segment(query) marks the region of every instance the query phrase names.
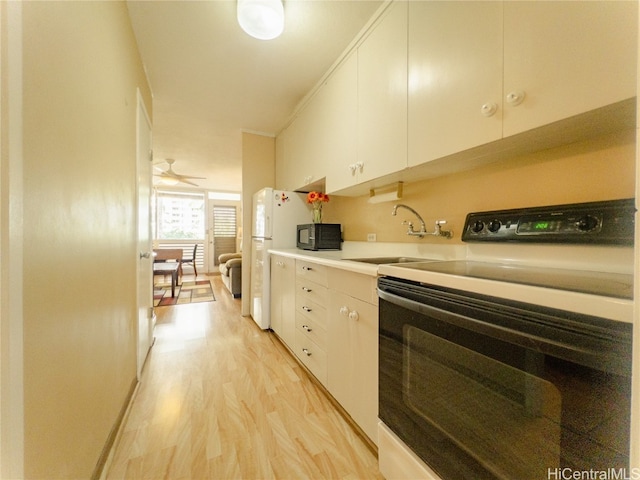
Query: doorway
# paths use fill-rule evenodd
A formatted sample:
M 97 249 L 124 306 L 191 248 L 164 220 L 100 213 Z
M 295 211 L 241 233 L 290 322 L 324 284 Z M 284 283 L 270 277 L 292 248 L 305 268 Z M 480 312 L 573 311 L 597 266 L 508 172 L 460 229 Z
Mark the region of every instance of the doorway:
M 208 238 L 208 261 L 209 271 L 218 271 L 218 257 L 223 254 L 240 252 L 242 249 L 242 230 L 239 226 L 238 218 L 241 218 L 239 194 L 234 194 L 214 192 L 209 192 L 207 236 Z

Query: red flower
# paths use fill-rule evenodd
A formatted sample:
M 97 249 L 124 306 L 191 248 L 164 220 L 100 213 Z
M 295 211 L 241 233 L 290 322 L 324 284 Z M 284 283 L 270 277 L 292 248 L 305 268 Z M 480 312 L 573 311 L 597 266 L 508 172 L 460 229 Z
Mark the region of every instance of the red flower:
M 329 196 L 321 192 L 317 192 L 313 191 L 308 193 L 306 202 L 310 204 L 315 204 L 323 202 L 328 202 L 329 200 Z
M 310 192 L 309 192 L 307 196 L 307 203 L 313 203 L 318 201 L 318 193 L 314 191 Z

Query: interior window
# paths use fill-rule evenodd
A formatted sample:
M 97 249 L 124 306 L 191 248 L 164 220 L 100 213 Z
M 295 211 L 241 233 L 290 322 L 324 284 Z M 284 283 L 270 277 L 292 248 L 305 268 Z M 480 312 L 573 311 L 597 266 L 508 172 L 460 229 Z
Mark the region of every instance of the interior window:
M 159 191 L 157 194 L 157 213 L 156 234 L 155 238 L 159 240 L 202 240 L 205 236 L 205 201 L 204 194 L 200 193 L 165 192 Z

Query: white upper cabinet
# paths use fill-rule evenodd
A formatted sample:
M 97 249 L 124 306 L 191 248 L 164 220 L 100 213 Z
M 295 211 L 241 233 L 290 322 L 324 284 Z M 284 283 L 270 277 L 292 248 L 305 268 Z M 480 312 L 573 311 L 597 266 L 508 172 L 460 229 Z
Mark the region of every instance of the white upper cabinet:
M 330 184 L 333 190 L 354 184 L 346 172 L 355 171 L 355 167 L 350 170 L 349 166 L 355 165 L 357 156 L 356 149 L 357 108 L 357 57 L 354 53 L 343 61 L 329 77 L 286 130 L 279 135 L 276 144 L 277 165 L 276 174 L 277 185 L 285 189 L 297 189 L 326 178 L 328 190 Z M 277 147 L 280 142 L 284 147 Z
M 358 84 L 357 173 L 359 181 L 364 181 L 401 170 L 407 166 L 407 15 L 408 6 L 406 1 L 392 3 L 370 34 L 358 48 Z
M 277 136 L 275 144 L 276 152 L 275 183 L 275 187 L 284 190 L 295 190 L 296 178 L 299 174 L 295 170 L 295 166 L 292 158 L 290 154 L 288 154 L 289 140 L 289 129 L 285 129 Z
M 323 103 L 319 102 L 316 96 L 301 110 L 285 131 L 281 132 L 276 141 L 276 186 L 281 189 L 294 190 L 319 180 L 324 177 L 326 169 L 324 165 L 326 157 L 323 153 L 323 146 L 326 141 L 325 133 L 323 129 L 325 124 L 323 114 Z
M 528 1 L 528 2 L 504 2 L 504 137 L 509 136 L 636 96 L 636 77 L 638 5 L 637 1 Z
M 409 166 L 415 165 L 500 139 L 502 135 L 502 2 L 462 2 L 422 1 L 409 3 L 408 82 L 408 132 Z
M 573 142 L 585 126 L 605 128 L 612 122 L 579 115 L 635 97 L 638 31 L 638 1 L 403 1 L 391 2 L 357 47 L 330 76 L 277 142 L 277 187 L 295 189 L 325 178 L 327 193 L 361 194 L 362 188 L 349 188 L 396 173 L 411 179 L 414 172 L 426 179 L 432 172 L 468 168 L 467 162 L 492 161 L 508 142 L 492 143 L 510 137 L 509 149 L 549 148 L 548 142 Z M 548 139 L 534 129 L 550 125 L 559 130 L 568 126 L 567 133 Z M 626 109 L 607 109 L 626 122 Z M 476 157 L 479 146 L 487 147 Z M 515 136 L 526 131 L 528 136 Z
M 287 162 L 291 171 L 289 175 L 293 184 L 286 188 L 295 189 L 318 180 L 323 177 L 325 168 L 320 160 L 320 144 L 324 140 L 321 135 L 321 117 L 318 113 L 320 106 L 314 98 L 309 103 L 298 115 L 287 129 L 287 141 L 285 149 L 286 153 L 289 158 Z
M 356 180 L 357 164 L 356 138 L 355 134 L 357 127 L 357 103 L 358 93 L 357 89 L 358 67 L 357 56 L 354 51 L 338 68 L 329 79 L 318 96 L 318 100 L 324 104 L 324 111 L 326 138 L 323 146 L 325 152 L 323 165 L 326 170 L 326 192 L 332 192 L 354 184 Z
M 636 93 L 637 1 L 574 1 L 462 2 L 434 1 L 409 3 L 408 79 L 409 91 L 408 166 L 417 165 L 539 127 L 633 97 Z

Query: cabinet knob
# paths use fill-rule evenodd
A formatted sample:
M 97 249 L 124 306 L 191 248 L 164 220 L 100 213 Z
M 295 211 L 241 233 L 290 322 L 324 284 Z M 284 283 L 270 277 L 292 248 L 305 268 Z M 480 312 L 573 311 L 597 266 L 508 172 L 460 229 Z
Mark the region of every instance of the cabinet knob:
M 358 312 L 354 310 L 354 311 L 349 312 L 349 316 L 348 314 L 350 320 L 355 321 L 359 320 L 359 316 Z
M 311 312 L 312 310 L 312 309 L 306 306 L 302 306 L 302 309 L 307 312 Z
M 506 99 L 507 103 L 511 105 L 511 106 L 515 106 L 519 105 L 524 101 L 525 97 L 526 96 L 524 91 L 514 91 L 507 94 Z
M 303 291 L 309 293 L 313 291 L 310 288 L 306 287 L 303 286 L 302 289 Z
M 312 268 L 307 266 L 303 266 L 302 269 L 306 271 L 311 271 L 312 269 Z
M 349 314 L 349 310 L 348 307 L 344 306 L 342 306 L 339 311 L 340 314 L 345 316 Z
M 302 325 L 302 327 L 305 331 L 310 332 L 313 330 L 308 326 L 306 325 Z
M 311 356 L 311 353 L 308 349 L 304 348 L 303 347 L 302 351 L 305 355 L 310 356 Z
M 486 117 L 490 117 L 494 115 L 497 111 L 498 106 L 494 103 L 486 103 L 482 105 L 481 110 L 481 114 Z

